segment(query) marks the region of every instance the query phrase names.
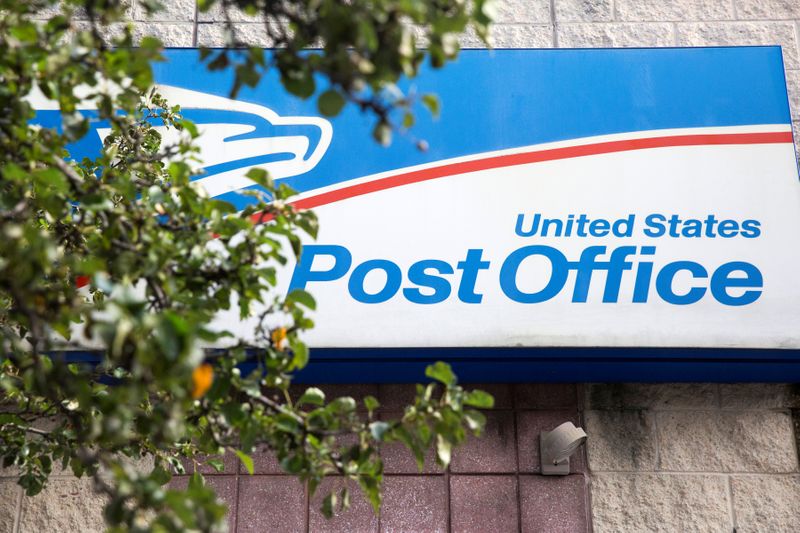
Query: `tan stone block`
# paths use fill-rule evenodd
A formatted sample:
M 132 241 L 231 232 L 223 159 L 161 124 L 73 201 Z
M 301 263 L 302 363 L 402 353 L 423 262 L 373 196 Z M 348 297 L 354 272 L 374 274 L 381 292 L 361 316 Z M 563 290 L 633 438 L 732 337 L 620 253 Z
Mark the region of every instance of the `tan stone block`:
M 679 23 L 677 29 L 678 46 L 714 46 L 737 45 L 782 45 L 784 59 L 787 68 L 792 69 L 800 68 L 800 62 L 798 58 L 797 39 L 794 24 L 790 22 L 702 22 L 698 23 Z
M 737 533 L 753 533 L 767 531 L 774 533 L 795 533 L 800 525 L 800 476 L 772 476 L 733 476 L 731 480 L 732 495 Z
M 609 21 L 613 20 L 613 5 L 612 0 L 555 0 L 555 17 L 557 22 L 586 22 Z
M 198 20 L 201 22 L 214 22 L 223 23 L 226 21 L 226 17 L 220 4 L 216 4 L 206 12 L 198 11 Z M 263 13 L 259 12 L 254 16 L 249 16 L 242 10 L 234 7 L 230 9 L 228 15 L 231 21 L 238 22 L 246 22 L 263 21 L 264 19 Z
M 800 71 L 794 70 L 786 71 L 787 89 L 792 116 L 794 120 L 800 120 Z M 786 384 L 786 387 L 790 389 L 791 398 L 794 403 L 793 406 L 800 405 L 800 387 L 796 386 L 792 387 Z
M 586 408 L 591 409 L 691 409 L 715 408 L 718 406 L 717 388 L 716 384 L 700 383 L 675 383 L 651 384 L 623 383 L 625 384 L 590 384 L 585 387 Z
M 730 518 L 726 482 L 723 476 L 711 475 L 608 473 L 599 473 L 592 478 L 591 488 L 593 527 L 594 533 L 639 533 L 643 532 L 688 533 L 694 532 L 705 533 L 719 532 L 730 533 L 733 527 Z
M 133 15 L 135 20 L 150 21 L 185 22 L 193 22 L 195 19 L 195 14 L 196 0 L 169 0 L 161 2 L 163 9 L 159 10 L 148 17 L 144 8 L 137 3 L 134 9 Z
M 584 412 L 585 428 L 588 435 L 587 444 L 587 452 L 591 471 L 651 471 L 655 469 L 656 455 L 656 442 L 654 413 L 640 410 L 628 411 L 588 411 Z
M 796 0 L 737 0 L 736 6 L 738 18 L 745 19 L 800 19 L 800 3 Z
M 729 408 L 748 409 L 776 409 L 800 407 L 800 389 L 796 385 L 767 383 L 740 383 L 736 384 L 720 384 L 721 405 L 723 409 Z M 798 91 L 800 91 L 800 76 L 798 76 Z
M 617 0 L 616 5 L 617 15 L 620 20 L 631 21 L 674 21 L 697 20 L 722 20 L 734 18 L 733 6 L 731 0 Z
M 267 33 L 264 23 L 234 23 L 234 29 L 238 40 L 249 45 L 264 47 L 269 47 L 273 45 Z M 227 44 L 225 38 L 225 26 L 220 23 L 212 24 L 198 24 L 198 46 L 215 47 L 225 47 Z
M 47 20 L 62 12 L 61 6 L 65 2 L 60 2 L 60 3 L 42 8 L 35 13 L 32 18 L 40 20 Z M 73 20 L 88 20 L 88 15 L 84 7 L 75 7 L 73 4 Z M 132 4 L 134 0 L 123 0 L 119 3 L 124 7 L 127 18 L 132 18 L 134 9 Z
M 683 411 L 658 413 L 657 420 L 661 469 L 672 471 L 761 472 L 793 472 L 798 471 L 791 417 L 788 413 L 771 411 Z
M 93 491 L 92 482 L 87 479 L 65 478 L 56 478 L 51 480 L 43 491 L 37 497 L 23 497 L 19 533 L 67 532 L 78 531 L 82 533 L 101 532 L 106 529 L 102 513 L 105 499 Z
M 15 480 L 8 479 L 0 480 L 0 533 L 11 533 L 14 529 L 17 512 L 17 506 L 22 493 L 21 489 L 17 484 Z
M 179 48 L 192 47 L 194 40 L 194 24 L 190 23 L 138 23 L 134 28 L 134 39 L 138 42 L 145 36 L 150 36 L 158 38 L 165 47 L 177 47 Z
M 674 45 L 674 34 L 673 25 L 668 23 L 579 23 L 575 24 L 562 24 L 557 26 L 557 39 L 559 47 L 568 48 L 619 47 L 635 47 L 646 46 L 661 47 Z
M 494 22 L 499 23 L 551 23 L 550 0 L 500 0 L 496 3 L 498 8 L 498 12 Z
M 553 46 L 553 25 L 512 24 L 500 24 L 492 27 L 491 33 L 492 43 L 495 48 L 549 48 Z
M 553 46 L 553 31 L 551 25 L 537 24 L 496 24 L 492 26 L 490 35 L 492 46 L 499 49 L 506 48 L 549 48 Z M 482 42 L 471 28 L 458 38 L 463 49 L 475 49 L 486 48 L 486 44 Z

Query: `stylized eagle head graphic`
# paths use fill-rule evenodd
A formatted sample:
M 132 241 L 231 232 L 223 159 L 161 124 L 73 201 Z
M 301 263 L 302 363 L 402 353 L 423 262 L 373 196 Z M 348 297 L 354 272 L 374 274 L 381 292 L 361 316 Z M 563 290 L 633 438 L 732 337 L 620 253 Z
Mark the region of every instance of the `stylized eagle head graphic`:
M 180 104 L 182 116 L 195 123 L 200 134 L 195 143 L 200 149 L 199 157 L 204 171 L 194 180 L 204 187 L 211 197 L 248 187 L 254 184 L 244 176 L 250 168 L 256 167 L 267 170 L 274 181 L 307 173 L 315 167 L 323 157 L 331 143 L 333 132 L 330 122 L 319 117 L 299 116 L 281 116 L 265 106 L 172 86 L 158 85 L 158 92 L 172 104 Z M 95 157 L 99 154 L 103 139 L 112 131 L 107 121 L 92 121 L 93 131 L 70 147 L 71 156 L 79 161 L 85 157 Z M 57 103 L 46 99 L 39 95 L 32 95 L 31 101 L 38 113 L 34 122 L 46 127 L 60 127 L 61 119 Z M 162 146 L 177 142 L 180 133 L 174 129 L 168 130 L 162 126 L 155 126 L 162 136 Z M 87 101 L 86 107 L 79 109 L 83 114 L 95 114 L 93 101 Z

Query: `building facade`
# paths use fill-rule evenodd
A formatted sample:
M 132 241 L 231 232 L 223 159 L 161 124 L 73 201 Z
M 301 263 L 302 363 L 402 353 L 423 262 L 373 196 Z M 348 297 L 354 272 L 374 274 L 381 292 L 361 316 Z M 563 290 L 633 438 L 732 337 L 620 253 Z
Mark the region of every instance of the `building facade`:
M 479 384 L 495 396 L 496 408 L 488 414 L 486 435 L 459 448 L 447 472 L 430 467 L 420 474 L 410 456 L 398 448 L 386 449 L 385 503 L 380 516 L 374 516 L 368 504 L 357 496 L 350 512 L 327 522 L 319 511 L 319 497 L 309 498 L 303 486 L 283 473 L 267 452 L 256 457 L 255 476 L 243 472 L 234 457 L 226 457 L 224 472 L 206 476 L 230 508 L 231 531 L 413 531 L 637 532 L 641 531 L 788 532 L 800 530 L 800 386 L 788 384 L 723 384 L 701 383 L 661 384 L 529 384 Z M 579 48 L 778 44 L 782 47 L 797 144 L 800 131 L 800 3 L 796 0 L 503 0 L 493 35 L 496 48 Z M 0 476 L 0 532 L 63 531 L 102 531 L 102 501 L 86 482 L 65 475 L 54 475 L 47 489 L 34 499 L 25 498 L 9 471 Z M 161 14 L 147 21 L 134 9 L 131 15 L 140 34 L 154 34 L 170 47 L 224 46 L 221 15 L 197 13 L 194 0 L 172 0 Z M 539 433 L 566 421 L 583 426 L 590 437 L 573 462 L 569 476 L 548 478 L 539 473 Z M 395 415 L 413 393 L 412 385 L 362 384 L 322 386 L 329 395 L 378 396 L 387 415 Z M 269 46 L 260 22 L 241 17 L 237 23 L 243 37 L 254 44 Z M 479 40 L 466 36 L 463 47 L 481 47 Z

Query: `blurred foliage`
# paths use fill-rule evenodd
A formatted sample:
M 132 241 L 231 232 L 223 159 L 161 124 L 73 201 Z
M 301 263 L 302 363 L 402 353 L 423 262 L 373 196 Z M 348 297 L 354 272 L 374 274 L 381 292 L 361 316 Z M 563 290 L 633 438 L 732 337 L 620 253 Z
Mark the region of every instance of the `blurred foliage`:
M 112 531 L 223 530 L 225 510 L 195 468 L 202 463 L 221 470 L 220 453 L 233 453 L 252 474 L 252 452 L 265 446 L 275 454 L 284 470 L 307 482 L 312 493 L 326 474 L 355 480 L 377 511 L 383 472 L 380 451 L 384 442 L 403 442 L 421 464 L 432 447 L 438 464 L 448 465 L 452 448 L 483 428 L 484 418 L 477 409 L 492 407 L 491 395 L 462 389 L 446 363 L 429 366 L 430 384 L 417 386 L 417 396 L 398 419 L 383 419 L 377 399 L 328 398 L 317 388 L 290 387 L 293 373 L 307 364 L 309 352 L 300 335 L 314 325 L 306 313 L 315 307 L 313 296 L 300 291 L 285 295 L 276 290 L 276 269 L 301 253 L 300 234 L 317 235 L 314 213 L 294 211 L 289 201 L 293 191 L 273 183 L 263 170 L 250 170 L 249 177 L 269 191 L 241 213 L 225 202 L 210 198 L 190 181 L 197 170 L 196 128 L 181 116 L 179 102 L 167 103 L 153 87 L 152 62 L 162 61 L 160 41 L 147 36 L 134 41 L 132 26 L 124 24 L 130 6 L 117 0 L 69 2 L 0 0 L 0 255 L 0 455 L 3 467 L 15 467 L 28 496 L 40 492 L 53 472 L 63 469 L 92 478 L 95 489 L 106 496 L 105 518 Z M 278 68 L 285 88 L 303 98 L 317 93 L 317 79 L 328 87 L 317 96 L 321 112 L 334 115 L 348 102 L 376 115 L 376 138 L 386 142 L 397 108 L 408 128 L 408 99 L 393 87 L 400 75 L 413 76 L 426 58 L 439 67 L 458 52 L 455 36 L 469 25 L 485 36 L 488 4 L 480 1 L 273 1 L 200 2 L 200 10 L 235 7 L 250 15 L 261 15 L 279 50 L 270 55 L 257 48 L 207 52 L 208 68 L 236 70 L 236 88 L 255 85 L 267 69 Z M 96 159 L 73 160 L 66 147 L 89 132 L 92 121 L 106 121 L 110 130 Z M 230 308 L 255 324 L 253 338 L 245 340 L 209 327 L 213 317 Z M 59 128 L 35 125 L 34 95 L 47 100 L 61 113 Z M 343 488 L 325 497 L 322 510 L 328 515 L 348 505 L 351 497 Z M 167 488 L 172 475 L 186 470 L 193 472 L 185 491 Z M 77 362 L 68 351 L 90 347 L 98 356 L 96 361 Z M 161 131 L 179 131 L 175 144 L 162 143 Z M 417 32 L 430 42 L 427 51 L 416 48 Z M 138 7 L 156 11 L 159 3 L 147 0 Z M 423 97 L 435 112 L 436 99 Z
M 236 94 L 242 86 L 254 87 L 267 69 L 278 69 L 284 89 L 302 99 L 318 94 L 318 108 L 323 115 L 336 116 L 347 101 L 376 116 L 373 138 L 382 144 L 389 144 L 394 130 L 406 130 L 414 124 L 413 105 L 418 99 L 434 115 L 438 114 L 439 102 L 435 94 L 405 94 L 395 85 L 402 75 L 413 79 L 426 61 L 434 68 L 440 68 L 457 57 L 460 48 L 459 36 L 470 30 L 485 43 L 489 43 L 489 28 L 495 9 L 495 0 L 276 0 L 198 0 L 199 12 L 220 13 L 225 23 L 227 48 L 206 50 L 203 54 L 210 70 L 233 68 L 237 74 L 231 94 Z M 251 47 L 239 36 L 236 20 L 262 20 L 266 39 L 276 51 L 266 56 L 261 48 Z M 151 13 L 157 11 L 157 6 L 150 6 Z

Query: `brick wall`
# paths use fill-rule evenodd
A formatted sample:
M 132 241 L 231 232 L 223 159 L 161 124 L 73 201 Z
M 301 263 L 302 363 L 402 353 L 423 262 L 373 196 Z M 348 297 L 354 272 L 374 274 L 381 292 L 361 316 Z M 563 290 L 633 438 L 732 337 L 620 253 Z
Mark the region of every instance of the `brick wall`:
M 231 460 L 225 473 L 208 477 L 231 507 L 230 523 L 240 531 L 326 531 L 447 531 L 637 532 L 648 531 L 791 532 L 800 528 L 800 478 L 797 455 L 798 424 L 793 414 L 800 406 L 800 392 L 790 385 L 618 384 L 577 386 L 561 385 L 491 386 L 499 407 L 490 415 L 487 437 L 469 444 L 457 454 L 449 472 L 428 471 L 418 475 L 410 459 L 396 450 L 387 450 L 386 504 L 379 519 L 357 498 L 352 512 L 329 523 L 322 520 L 300 485 L 278 473 L 268 456 L 259 456 L 257 476 L 241 475 Z M 495 47 L 601 47 L 777 44 L 782 45 L 796 133 L 800 128 L 800 0 L 504 0 L 494 32 Z M 84 482 L 57 476 L 42 496 L 25 500 L 10 477 L 0 478 L 0 531 L 93 531 L 102 529 L 99 503 Z M 136 8 L 131 13 L 140 34 L 154 34 L 172 47 L 223 45 L 219 14 L 197 15 L 193 0 L 170 0 L 167 11 L 145 22 Z M 587 458 L 579 455 L 572 474 L 563 479 L 538 476 L 537 433 L 570 419 L 583 422 L 589 435 Z M 354 396 L 374 388 L 391 409 L 409 391 L 408 387 L 363 385 L 350 389 Z M 241 16 L 236 24 L 253 44 L 269 45 L 259 23 Z M 469 35 L 462 40 L 465 47 L 481 46 Z M 269 509 L 282 509 L 278 516 Z
M 587 464 L 584 448 L 574 457 L 571 475 L 556 478 L 540 476 L 538 434 L 568 420 L 581 424 L 582 387 L 574 385 L 477 385 L 495 395 L 496 408 L 487 414 L 487 429 L 482 439 L 472 439 L 455 452 L 450 468 L 444 472 L 429 461 L 421 474 L 407 449 L 394 445 L 383 450 L 385 465 L 384 504 L 378 517 L 356 487 L 351 510 L 328 522 L 320 513 L 321 493 L 311 498 L 295 477 L 284 475 L 274 458 L 265 450 L 254 455 L 255 475 L 246 474 L 233 455 L 224 457 L 225 470 L 219 474 L 210 469 L 202 471 L 229 509 L 229 530 L 241 532 L 429 532 L 587 532 L 590 528 Z M 102 499 L 92 493 L 90 484 L 67 475 L 55 475 L 43 493 L 34 498 L 25 498 L 9 472 L 0 472 L 0 532 L 102 532 Z M 413 385 L 382 385 L 322 386 L 327 396 L 350 395 L 358 399 L 368 394 L 378 397 L 382 405 L 380 416 L 396 416 L 413 397 Z M 186 486 L 186 477 L 177 477 L 172 482 L 175 487 Z M 321 491 L 341 481 L 331 477 L 322 485 Z

